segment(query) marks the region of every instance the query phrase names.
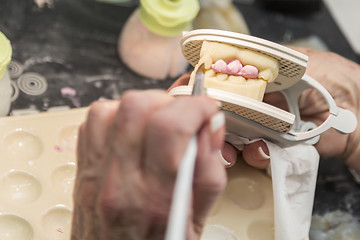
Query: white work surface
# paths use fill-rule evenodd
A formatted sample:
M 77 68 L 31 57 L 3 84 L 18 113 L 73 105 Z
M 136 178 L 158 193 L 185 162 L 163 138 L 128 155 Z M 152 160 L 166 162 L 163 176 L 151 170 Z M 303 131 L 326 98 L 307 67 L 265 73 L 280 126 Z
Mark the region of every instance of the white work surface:
M 359 15 L 360 7 L 360 0 L 324 0 L 324 2 L 328 8 L 339 27 L 347 39 L 349 43 L 353 49 L 357 54 L 360 54 L 360 13 Z

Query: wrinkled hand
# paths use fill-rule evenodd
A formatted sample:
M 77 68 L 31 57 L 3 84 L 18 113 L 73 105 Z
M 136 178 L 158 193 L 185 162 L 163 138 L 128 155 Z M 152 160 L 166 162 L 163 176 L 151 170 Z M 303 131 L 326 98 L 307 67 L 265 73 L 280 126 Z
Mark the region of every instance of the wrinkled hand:
M 328 52 L 324 52 L 302 48 L 293 48 L 296 50 L 303 53 L 309 57 L 308 67 L 306 73 L 321 83 L 330 93 L 339 107 L 352 111 L 356 116 L 359 122 L 360 118 L 360 67 L 359 65 L 340 56 L 334 53 Z M 340 134 L 333 129 L 331 129 L 321 135 L 319 141 L 315 146 L 323 158 L 333 157 L 335 156 L 343 158 L 348 166 L 358 170 L 360 173 L 360 133 L 359 127 L 353 133 L 345 135 Z M 306 121 L 311 121 L 319 125 L 328 117 L 328 106 L 324 98 L 314 89 L 309 89 L 302 94 L 299 104 L 301 118 Z M 276 106 L 286 109 L 285 101 L 282 95 L 278 93 L 265 94 L 264 101 Z
M 190 139 L 194 134 L 198 133 L 198 151 L 195 168 L 191 209 L 188 219 L 188 239 L 199 239 L 209 210 L 216 198 L 226 185 L 226 175 L 223 163 L 220 159 L 219 152 L 223 145 L 225 129 L 215 101 L 205 96 L 197 97 L 180 97 L 175 99 L 162 91 L 150 90 L 148 91 L 131 91 L 124 94 L 120 102 L 115 100 L 98 102 L 94 103 L 90 108 L 86 122 L 80 127 L 78 147 L 78 167 L 74 192 L 74 210 L 72 236 L 72 240 L 153 239 L 163 239 L 166 227 L 168 215 L 171 203 L 172 193 L 178 167 Z M 214 123 L 214 119 L 221 120 Z

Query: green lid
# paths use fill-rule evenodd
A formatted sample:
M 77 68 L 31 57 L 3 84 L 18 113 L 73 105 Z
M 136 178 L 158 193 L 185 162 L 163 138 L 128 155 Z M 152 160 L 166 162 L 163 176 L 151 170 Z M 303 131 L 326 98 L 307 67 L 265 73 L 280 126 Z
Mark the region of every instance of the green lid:
M 4 74 L 8 64 L 10 63 L 12 55 L 12 50 L 10 42 L 2 32 L 0 32 L 0 79 Z
M 174 36 L 179 34 L 183 31 L 187 29 L 192 20 L 196 17 L 200 8 L 198 0 L 141 0 L 140 13 L 139 13 L 141 22 L 151 31 L 159 35 L 166 36 Z

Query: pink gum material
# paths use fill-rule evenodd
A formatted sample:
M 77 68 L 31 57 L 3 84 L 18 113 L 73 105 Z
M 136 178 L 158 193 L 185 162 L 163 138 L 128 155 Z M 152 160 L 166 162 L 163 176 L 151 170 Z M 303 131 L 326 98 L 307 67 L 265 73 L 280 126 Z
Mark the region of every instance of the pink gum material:
M 212 66 L 212 69 L 216 72 L 242 76 L 243 77 L 247 79 L 256 79 L 258 76 L 258 70 L 255 66 L 249 65 L 245 65 L 244 67 L 238 59 L 232 59 L 234 60 L 230 60 L 227 64 L 224 60 L 219 60 L 215 62 Z

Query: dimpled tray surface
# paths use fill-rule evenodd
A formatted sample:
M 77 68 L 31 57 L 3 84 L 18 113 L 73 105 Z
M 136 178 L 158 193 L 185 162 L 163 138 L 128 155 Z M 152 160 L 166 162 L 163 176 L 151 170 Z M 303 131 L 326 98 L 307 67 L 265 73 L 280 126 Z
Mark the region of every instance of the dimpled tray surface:
M 66 240 L 70 239 L 72 211 L 72 191 L 76 171 L 75 158 L 75 153 L 78 127 L 85 118 L 86 108 L 60 112 L 44 113 L 33 115 L 0 118 L 0 193 L 0 240 Z
M 0 240 L 70 240 L 72 205 L 72 191 L 76 171 L 75 154 L 78 127 L 84 121 L 87 108 L 66 111 L 13 117 L 0 118 L 0 161 Z M 209 217 L 202 240 L 230 240 L 234 239 L 249 240 L 274 240 L 273 219 L 273 203 L 271 179 L 264 172 L 248 166 L 240 159 L 235 166 L 228 169 L 228 183 L 226 189 L 214 206 Z
M 263 171 L 258 170 L 250 167 L 240 159 L 235 166 L 227 169 L 228 179 L 228 183 L 225 190 L 214 206 L 207 221 L 204 233 L 201 240 L 274 240 L 274 221 L 272 185 L 270 177 Z

